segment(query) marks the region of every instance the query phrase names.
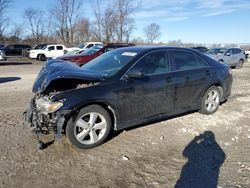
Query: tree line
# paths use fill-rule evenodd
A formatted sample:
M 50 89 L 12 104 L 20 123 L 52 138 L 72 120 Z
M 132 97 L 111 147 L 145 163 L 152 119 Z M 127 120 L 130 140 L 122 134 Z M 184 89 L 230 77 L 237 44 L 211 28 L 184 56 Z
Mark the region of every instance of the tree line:
M 86 41 L 101 41 L 109 43 L 110 42 L 140 42 L 140 41 L 152 43 L 161 36 L 160 27 L 157 23 L 152 23 L 144 27 L 144 33 L 146 40 L 142 39 L 131 39 L 132 34 L 136 27 L 134 17 L 135 13 L 139 10 L 142 4 L 140 0 L 114 0 L 104 6 L 103 1 L 97 0 L 56 0 L 52 6 L 46 12 L 37 8 L 29 7 L 26 8 L 23 13 L 23 17 L 24 23 L 17 23 L 11 24 L 11 20 L 8 19 L 8 11 L 11 7 L 12 0 L 0 0 L 0 43 L 13 43 L 22 42 L 30 44 L 48 43 L 57 42 L 63 43 L 67 46 L 73 46 Z M 94 19 L 84 16 L 83 5 L 89 2 Z M 6 33 L 7 29 L 10 32 Z

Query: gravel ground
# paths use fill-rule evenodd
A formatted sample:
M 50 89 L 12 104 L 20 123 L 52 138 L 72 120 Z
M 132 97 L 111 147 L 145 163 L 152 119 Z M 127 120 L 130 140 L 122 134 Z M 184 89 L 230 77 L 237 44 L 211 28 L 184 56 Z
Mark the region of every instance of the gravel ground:
M 0 187 L 104 187 L 175 187 L 224 187 L 241 187 L 250 188 L 250 73 L 250 63 L 246 63 L 244 68 L 240 70 L 233 70 L 234 81 L 231 95 L 227 102 L 222 105 L 215 114 L 207 116 L 196 112 L 155 123 L 123 131 L 115 135 L 106 143 L 96 148 L 89 150 L 80 150 L 71 146 L 64 136 L 61 143 L 52 144 L 44 150 L 40 151 L 36 148 L 36 137 L 30 133 L 29 128 L 22 124 L 22 114 L 32 96 L 31 88 L 35 78 L 41 67 L 41 63 L 25 64 L 14 63 L 1 65 L 0 63 L 0 169 Z M 42 137 L 47 142 L 52 141 L 52 136 Z

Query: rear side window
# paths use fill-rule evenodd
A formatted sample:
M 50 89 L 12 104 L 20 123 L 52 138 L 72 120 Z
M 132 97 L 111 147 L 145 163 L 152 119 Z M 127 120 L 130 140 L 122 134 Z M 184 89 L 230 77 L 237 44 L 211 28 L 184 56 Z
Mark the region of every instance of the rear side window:
M 54 50 L 55 50 L 55 47 L 53 46 L 52 46 L 48 47 L 48 49 L 49 51 Z
M 56 46 L 56 49 L 59 50 L 63 50 L 63 47 L 61 46 Z
M 235 48 L 234 51 L 235 54 L 239 54 L 242 53 L 241 49 L 239 49 Z
M 208 66 L 208 63 L 200 57 L 198 56 L 196 56 L 197 64 L 198 67 L 204 67 Z
M 149 75 L 160 74 L 164 73 L 168 73 L 170 70 L 169 61 L 168 63 L 167 53 L 163 51 L 156 51 L 158 52 L 153 52 L 143 57 L 133 68 L 133 69 L 137 69 L 142 70 L 144 74 Z
M 5 48 L 7 49 L 12 49 L 10 50 L 14 49 L 14 45 L 10 45 Z
M 199 68 L 207 66 L 207 63 L 199 57 L 194 54 L 194 53 L 186 51 L 178 50 L 170 50 L 169 52 L 171 61 L 176 70 L 185 70 Z M 197 61 L 196 59 L 197 57 Z

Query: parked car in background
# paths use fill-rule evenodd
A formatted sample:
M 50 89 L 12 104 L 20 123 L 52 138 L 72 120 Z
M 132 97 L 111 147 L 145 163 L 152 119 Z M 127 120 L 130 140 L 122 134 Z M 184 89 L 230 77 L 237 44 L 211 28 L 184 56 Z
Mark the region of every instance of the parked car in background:
M 2 49 L 5 45 L 4 44 L 0 44 L 0 49 Z
M 101 42 L 88 42 L 86 43 L 81 44 L 77 47 L 75 47 L 67 48 L 67 49 L 65 53 L 65 54 L 69 52 L 79 50 L 80 51 L 84 51 L 94 46 L 99 45 L 103 45 L 103 43 Z
M 201 46 L 196 46 L 198 47 L 192 47 L 192 49 L 194 49 L 202 53 L 204 53 L 208 51 L 209 49 L 205 47 Z
M 56 58 L 63 60 L 73 62 L 81 66 L 86 63 L 99 56 L 102 54 L 117 48 L 125 47 L 134 46 L 134 44 L 128 43 L 109 43 L 111 44 L 101 45 L 96 45 L 92 47 L 87 50 L 82 52 L 83 53 L 72 55 L 66 55 Z
M 225 101 L 231 93 L 232 79 L 232 73 L 230 67 L 212 59 L 196 51 L 191 49 L 168 47 L 128 47 L 113 50 L 100 56 L 81 67 L 69 62 L 62 63 L 62 60 L 50 60 L 41 70 L 33 86 L 34 97 L 29 104 L 32 106 L 26 111 L 26 119 L 33 129 L 36 134 L 51 132 L 55 134 L 55 139 L 60 139 L 63 132 L 66 132 L 67 139 L 75 146 L 83 149 L 95 147 L 103 143 L 107 138 L 112 129 L 117 131 L 132 126 L 145 123 L 194 110 L 198 110 L 204 114 L 210 114 L 215 113 L 221 102 Z
M 66 50 L 66 47 L 64 45 L 58 44 L 49 44 L 51 45 L 47 45 L 42 48 L 43 49 L 38 49 L 30 50 L 29 57 L 33 59 L 36 59 L 41 61 L 45 61 L 49 58 L 53 58 L 55 57 L 62 56 L 64 54 L 64 50 Z
M 4 52 L 5 51 L 0 50 L 0 61 L 2 61 L 7 60 L 6 56 Z
M 89 42 L 81 44 L 79 46 L 80 49 L 85 50 L 86 50 L 94 46 L 99 45 L 103 45 L 103 42 Z
M 233 68 L 242 68 L 244 63 L 246 59 L 246 57 L 242 50 L 239 48 L 228 48 L 230 49 L 222 48 L 215 48 L 211 49 L 205 54 L 212 58 L 216 60 L 226 64 Z
M 250 49 L 249 49 L 246 51 L 245 52 L 246 59 L 248 59 L 250 56 Z
M 3 51 L 4 51 L 5 55 L 8 56 L 20 56 L 24 54 L 25 53 L 26 55 L 27 51 L 29 51 L 31 48 L 31 46 L 23 44 L 15 44 L 11 45 L 7 45 L 0 49 Z

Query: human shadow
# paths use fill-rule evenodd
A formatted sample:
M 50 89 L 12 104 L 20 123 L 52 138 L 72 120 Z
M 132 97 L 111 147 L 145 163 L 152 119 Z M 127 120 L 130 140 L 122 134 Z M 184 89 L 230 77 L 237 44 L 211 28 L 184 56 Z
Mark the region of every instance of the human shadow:
M 200 135 L 195 137 L 186 147 L 183 152 L 184 157 L 188 158 L 187 163 L 183 166 L 182 171 L 180 177 L 175 186 L 175 188 L 217 188 L 218 180 L 220 169 L 220 167 L 223 163 L 225 159 L 225 154 L 216 141 L 214 134 L 210 131 L 206 131 Z
M 0 85 L 2 83 L 14 81 L 22 79 L 19 77 L 0 77 Z

